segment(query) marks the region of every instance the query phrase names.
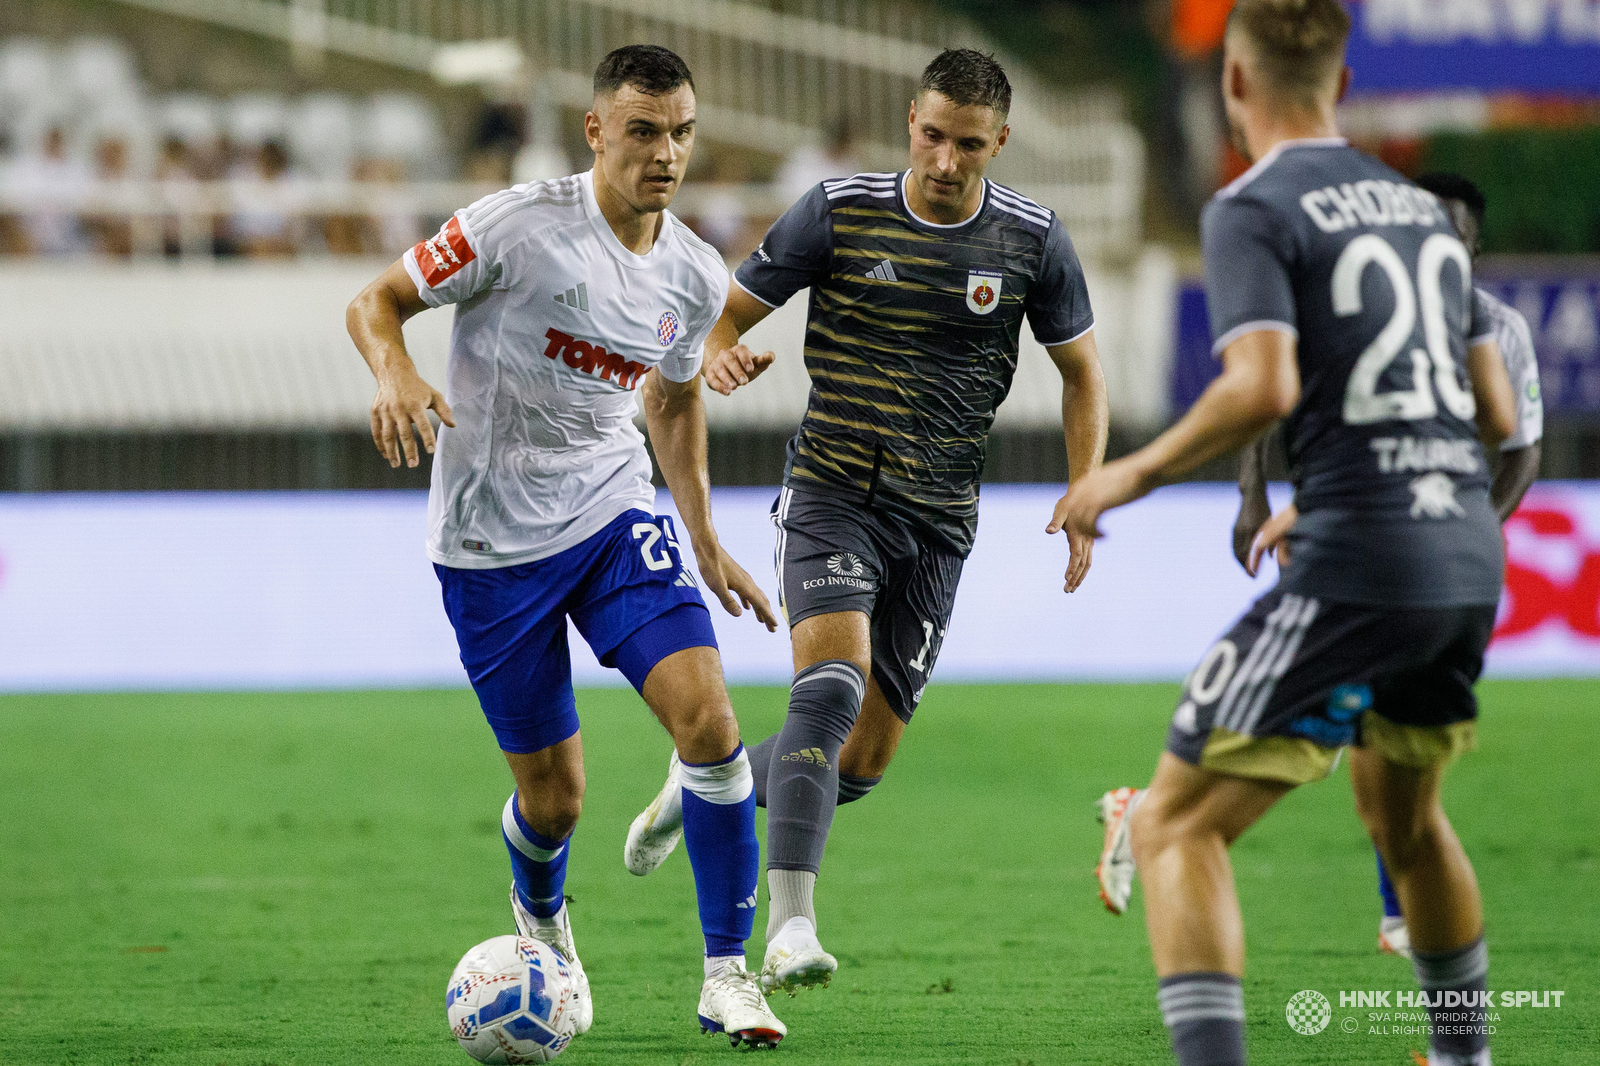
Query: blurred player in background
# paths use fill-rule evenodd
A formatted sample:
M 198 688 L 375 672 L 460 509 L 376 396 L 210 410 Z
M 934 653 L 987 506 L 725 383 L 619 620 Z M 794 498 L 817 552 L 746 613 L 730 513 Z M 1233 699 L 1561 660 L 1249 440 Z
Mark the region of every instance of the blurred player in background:
M 910 113 L 910 167 L 903 173 L 865 174 L 819 183 L 777 221 L 736 275 L 724 312 L 708 343 L 707 382 L 724 395 L 746 385 L 772 363 L 773 353 L 755 354 L 738 339 L 801 289 L 811 289 L 804 358 L 813 383 L 807 413 L 789 449 L 782 492 L 774 506 L 781 601 L 791 628 L 795 672 L 785 726 L 750 751 L 759 803 L 768 808 L 770 907 L 762 982 L 768 990 L 825 984 L 838 965 L 817 939 L 813 892 L 836 804 L 862 798 L 880 781 L 918 704 L 940 651 L 965 558 L 973 547 L 987 434 L 1016 369 L 1024 317 L 1064 377 L 1062 412 L 1071 477 L 1076 480 L 1100 464 L 1107 434 L 1107 402 L 1083 271 L 1059 217 L 983 175 L 1009 136 L 1010 83 L 994 58 L 966 49 L 944 51 L 927 66 Z M 661 793 L 630 830 L 625 861 L 634 873 L 649 873 L 675 846 L 679 828 L 677 767 Z M 1089 568 L 1091 541 L 1071 534 L 1066 590 L 1076 589 Z
M 1475 742 L 1475 684 L 1494 623 L 1505 563 L 1480 435 L 1497 443 L 1515 429 L 1514 403 L 1486 307 L 1472 292 L 1470 258 L 1440 200 L 1338 138 L 1334 108 L 1350 80 L 1342 59 L 1351 21 L 1338 0 L 1241 0 L 1230 13 L 1222 92 L 1233 136 L 1253 167 L 1208 204 L 1202 223 L 1208 309 L 1224 371 L 1180 421 L 1145 449 L 1090 474 L 1068 492 L 1066 524 L 1081 535 L 1095 534 L 1100 516 L 1251 440 L 1283 417 L 1299 513 L 1289 532 L 1293 564 L 1192 672 L 1149 790 L 1133 811 L 1113 812 L 1108 853 L 1129 844 L 1147 894 L 1146 916 L 1159 985 L 1158 999 L 1180 1066 L 1241 1066 L 1245 1062 L 1242 925 L 1228 847 L 1294 786 L 1326 776 L 1347 744 L 1359 813 L 1388 867 L 1409 924 L 1417 977 L 1431 1000 L 1431 1066 L 1489 1063 L 1484 1008 L 1487 968 L 1481 900 L 1473 870 L 1440 804 L 1444 766 Z M 1126 903 L 1127 870 L 1110 901 Z M 1263 530 L 1268 544 L 1286 533 Z
M 1499 445 L 1499 465 L 1490 488 L 1490 500 L 1502 524 L 1510 518 L 1537 476 L 1540 467 L 1543 412 L 1538 365 L 1529 327 L 1522 314 L 1479 286 L 1474 294 L 1486 307 L 1493 334 L 1515 395 L 1517 422 L 1515 431 Z M 1265 458 L 1269 432 L 1241 452 L 1239 483 L 1242 501 L 1234 532 L 1234 552 L 1241 565 L 1254 577 L 1266 546 L 1257 536 L 1272 514 L 1266 493 Z M 1482 191 L 1465 176 L 1440 173 L 1421 175 L 1414 183 L 1439 197 L 1475 263 L 1481 248 L 1480 236 L 1487 203 Z M 1397 895 L 1379 856 L 1377 862 L 1382 909 L 1378 938 L 1379 951 L 1410 958 L 1409 938 Z M 1281 564 L 1288 564 L 1288 543 L 1275 539 Z M 1292 515 L 1283 515 L 1279 523 L 1292 522 Z
M 514 875 L 511 903 L 517 930 L 556 947 L 574 968 L 582 1033 L 593 1023 L 589 985 L 575 951 L 564 887 L 569 841 L 581 809 L 585 773 L 566 642 L 569 615 L 603 664 L 621 670 L 671 734 L 681 763 L 683 821 L 705 940 L 705 978 L 697 1016 L 703 1026 L 750 1045 L 772 1047 L 786 1034 L 745 965 L 759 871 L 750 766 L 725 689 L 709 613 L 686 566 L 671 518 L 655 515 L 650 461 L 634 421 L 636 389 L 643 387 L 648 430 L 707 584 L 732 615 L 749 606 L 773 630 L 777 622 L 756 583 L 721 548 L 711 521 L 700 369 L 704 341 L 721 312 L 729 280 L 721 259 L 668 211 L 694 145 L 695 95 L 688 67 L 670 50 L 640 45 L 615 50 L 598 67 L 585 132 L 596 162 L 589 173 L 514 187 L 474 203 L 392 265 L 349 309 L 350 332 L 379 382 L 371 418 L 375 443 L 392 464 L 419 462 L 412 430 L 434 451 L 428 409 L 442 420 L 430 494 L 428 547 L 469 676 L 517 783 L 501 821 Z M 446 398 L 419 377 L 404 348 L 401 323 L 418 311 L 455 302 Z

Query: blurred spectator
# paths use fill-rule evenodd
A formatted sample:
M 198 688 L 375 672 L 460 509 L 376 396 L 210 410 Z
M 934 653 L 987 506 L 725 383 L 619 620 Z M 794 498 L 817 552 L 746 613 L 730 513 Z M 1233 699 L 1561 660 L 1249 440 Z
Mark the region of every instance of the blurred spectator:
M 27 252 L 27 244 L 22 228 L 20 215 L 9 209 L 4 200 L 11 190 L 10 173 L 12 166 L 11 137 L 4 127 L 0 125 L 0 255 L 21 255 Z
M 422 219 L 401 193 L 388 191 L 389 187 L 399 187 L 404 179 L 404 168 L 397 160 L 366 159 L 357 164 L 356 179 L 375 187 L 365 195 L 370 210 L 362 220 L 359 242 L 361 251 L 396 258 L 424 236 Z
M 1154 145 L 1159 161 L 1158 171 L 1170 175 L 1168 191 L 1181 215 L 1195 216 L 1217 188 L 1241 169 L 1230 150 L 1221 99 L 1221 46 L 1234 0 L 1149 0 L 1148 12 L 1157 37 L 1163 42 L 1165 55 L 1159 133 Z
M 115 200 L 119 185 L 124 186 L 131 178 L 128 142 L 120 136 L 110 135 L 100 138 L 94 147 L 95 178 L 100 196 Z M 124 212 L 110 212 L 103 214 L 89 214 L 83 218 L 85 232 L 91 237 L 96 250 L 103 254 L 119 258 L 126 258 L 132 255 L 133 237 L 130 216 Z
M 248 206 L 232 215 L 228 226 L 240 253 L 251 258 L 274 258 L 294 256 L 300 243 L 295 209 L 301 183 L 290 171 L 288 154 L 283 142 L 268 139 L 257 149 L 255 172 L 252 179 L 236 182 L 235 195 Z
M 701 202 L 701 207 L 693 227 L 696 233 L 729 258 L 741 258 L 752 250 L 757 242 L 751 239 L 750 225 L 738 191 L 750 181 L 749 167 L 742 153 L 725 149 L 712 154 L 710 173 L 710 186 Z
M 163 255 L 174 257 L 194 251 L 210 250 L 211 236 L 215 228 L 214 221 L 196 217 L 191 212 L 197 192 L 198 178 L 189 145 L 179 136 L 170 134 L 163 138 L 153 176 L 160 185 L 163 202 L 178 209 L 182 213 L 165 216 L 161 222 L 161 242 Z
M 825 143 L 821 148 L 811 145 L 799 146 L 787 157 L 777 172 L 774 182 L 787 202 L 796 202 L 811 188 L 826 179 L 850 176 L 863 171 L 863 164 L 856 152 L 856 133 L 851 115 L 841 114 L 830 121 L 825 132 Z
M 560 110 L 546 80 L 540 79 L 535 82 L 526 112 L 527 139 L 512 161 L 512 181 L 519 184 L 561 177 L 574 173 L 573 163 L 561 146 L 562 121 Z
M 513 162 L 523 145 L 527 123 L 526 110 L 522 105 L 507 101 L 488 101 L 480 113 L 474 130 L 468 158 L 467 179 L 505 186 L 511 182 Z
M 47 131 L 38 150 L 24 153 L 7 170 L 5 176 L 9 192 L 29 205 L 21 213 L 19 229 L 25 251 L 45 255 L 72 255 L 87 251 L 88 245 L 80 220 L 68 207 L 82 200 L 93 183 L 87 167 L 69 157 L 65 129 L 52 125 Z

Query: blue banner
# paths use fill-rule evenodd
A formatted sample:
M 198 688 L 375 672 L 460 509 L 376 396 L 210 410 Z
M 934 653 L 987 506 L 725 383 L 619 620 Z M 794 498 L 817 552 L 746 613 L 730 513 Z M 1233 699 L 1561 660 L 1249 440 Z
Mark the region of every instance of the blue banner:
M 1600 415 L 1600 269 L 1594 272 L 1529 276 L 1487 271 L 1476 282 L 1522 312 L 1528 321 L 1540 368 L 1541 385 L 1547 415 Z M 1180 286 L 1172 385 L 1173 413 L 1180 414 L 1190 406 L 1220 370 L 1220 362 L 1211 356 L 1211 337 L 1203 288 L 1196 279 Z
M 1353 72 L 1352 94 L 1455 90 L 1600 95 L 1600 0 L 1349 0 L 1354 23 L 1346 59 Z

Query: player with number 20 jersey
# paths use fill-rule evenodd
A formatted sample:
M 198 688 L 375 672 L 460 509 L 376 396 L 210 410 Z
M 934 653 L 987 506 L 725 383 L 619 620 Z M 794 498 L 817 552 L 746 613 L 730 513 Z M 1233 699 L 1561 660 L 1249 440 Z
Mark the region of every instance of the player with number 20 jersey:
M 1109 823 L 1100 881 L 1109 905 L 1125 904 L 1134 865 L 1142 879 L 1161 1010 L 1180 1066 L 1245 1066 L 1244 931 L 1227 848 L 1293 787 L 1326 776 L 1347 746 L 1358 811 L 1390 871 L 1412 930 L 1415 969 L 1428 1002 L 1458 1009 L 1432 1014 L 1430 1061 L 1435 1066 L 1488 1066 L 1484 1011 L 1488 962 L 1477 882 L 1439 800 L 1443 767 L 1474 741 L 1475 693 L 1501 590 L 1503 556 L 1480 433 L 1496 444 L 1513 429 L 1514 402 L 1485 307 L 1474 295 L 1469 253 L 1439 199 L 1337 137 L 1336 104 L 1351 82 L 1344 55 L 1351 17 L 1338 0 L 1238 0 L 1229 15 L 1221 88 L 1234 141 L 1254 166 L 1209 203 L 1202 220 L 1208 307 L 1223 372 L 1174 427 L 1144 448 L 1085 477 L 1067 494 L 1067 524 L 1092 532 L 1101 514 L 1248 442 L 1281 417 L 1298 511 L 1281 579 L 1203 658 L 1188 678 L 1152 783 L 1137 803 L 1121 789 L 1101 802 Z M 1305 1025 L 1295 999 L 1289 1006 L 1290 1025 Z

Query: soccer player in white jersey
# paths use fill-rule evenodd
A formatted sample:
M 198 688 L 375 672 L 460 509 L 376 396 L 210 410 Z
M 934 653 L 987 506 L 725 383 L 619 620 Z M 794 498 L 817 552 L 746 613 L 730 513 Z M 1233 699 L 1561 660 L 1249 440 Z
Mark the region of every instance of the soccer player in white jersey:
M 726 692 L 709 615 L 669 517 L 655 515 L 650 460 L 634 423 L 635 391 L 643 388 L 647 426 L 705 582 L 731 615 L 748 606 L 772 630 L 777 621 L 754 580 L 722 550 L 711 522 L 700 370 L 703 341 L 720 315 L 729 280 L 722 259 L 668 211 L 695 140 L 695 99 L 691 74 L 680 58 L 662 47 L 629 45 L 600 62 L 584 130 L 596 163 L 586 174 L 513 187 L 455 213 L 438 234 L 409 251 L 351 304 L 349 330 L 379 382 L 372 410 L 372 437 L 393 466 L 419 462 L 414 433 L 434 452 L 430 408 L 442 421 L 432 473 L 427 544 L 467 671 L 516 782 L 501 819 L 513 873 L 511 903 L 517 930 L 557 947 L 577 976 L 581 1034 L 593 1023 L 589 986 L 575 950 L 564 887 L 568 849 L 584 793 L 584 771 L 567 642 L 569 616 L 604 665 L 621 670 L 671 734 L 682 765 L 684 825 L 705 941 L 705 979 L 697 1015 L 705 1030 L 726 1032 L 733 1044 L 772 1047 L 786 1034 L 745 966 L 744 945 L 752 930 L 758 863 L 751 772 Z M 420 378 L 405 351 L 400 325 L 410 314 L 456 303 L 445 396 Z

